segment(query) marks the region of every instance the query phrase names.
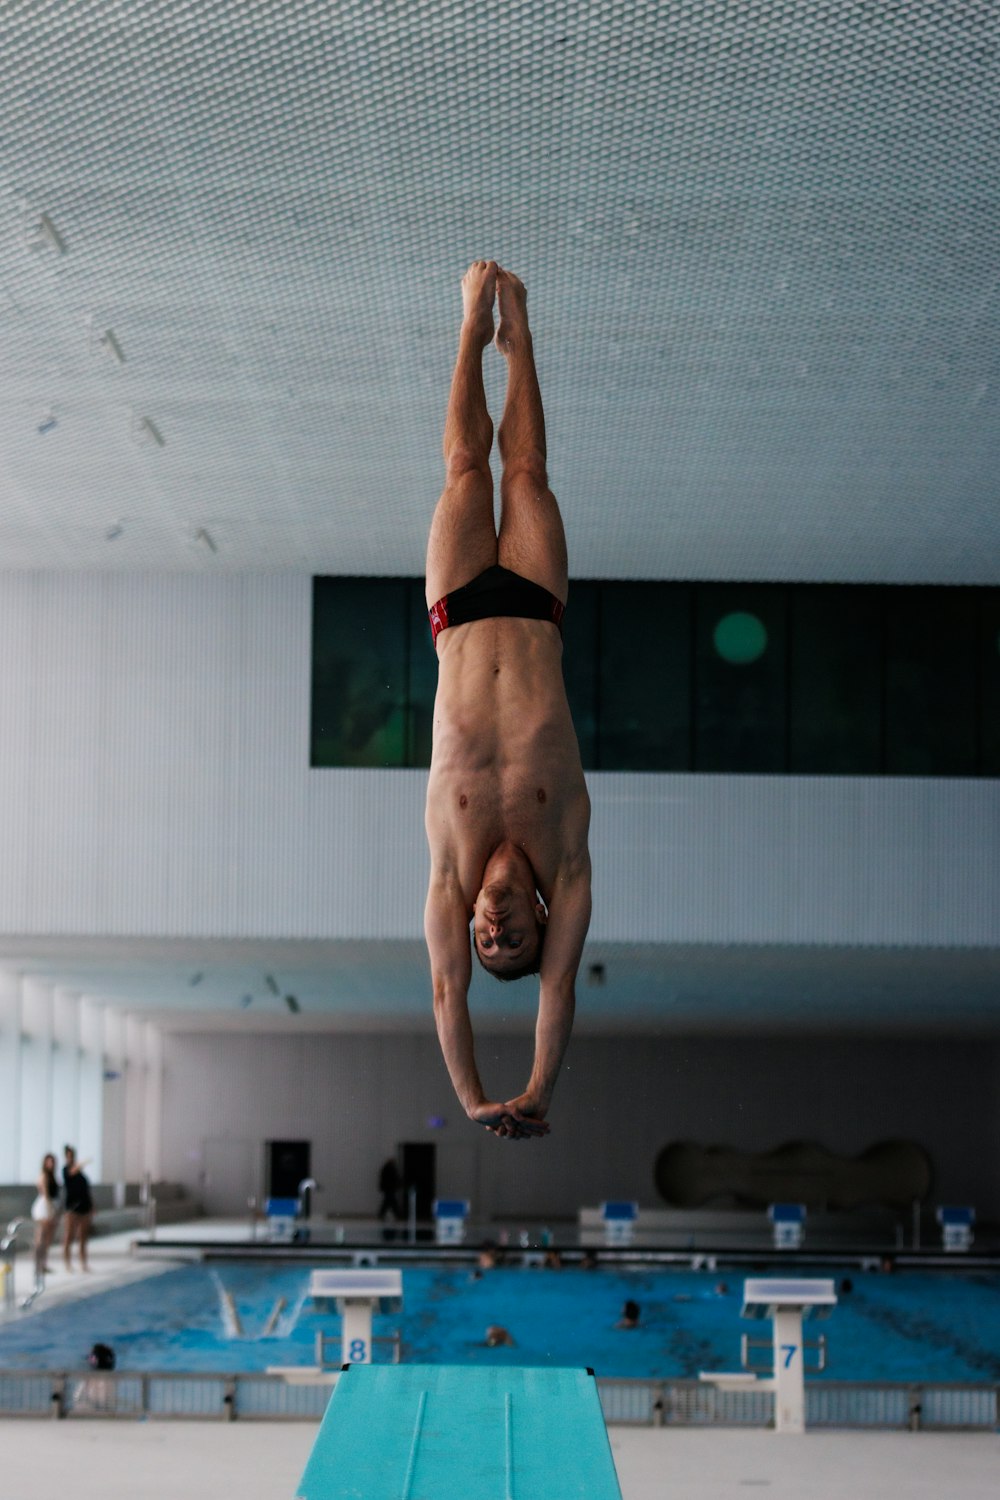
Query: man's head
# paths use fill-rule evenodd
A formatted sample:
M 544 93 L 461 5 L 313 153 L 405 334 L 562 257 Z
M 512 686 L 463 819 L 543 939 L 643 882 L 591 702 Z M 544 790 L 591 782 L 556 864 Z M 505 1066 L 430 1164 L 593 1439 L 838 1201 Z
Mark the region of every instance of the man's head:
M 544 904 L 539 898 L 528 865 L 527 874 L 502 880 L 489 880 L 476 898 L 472 927 L 473 946 L 482 966 L 497 978 L 509 981 L 539 972 L 548 915 Z

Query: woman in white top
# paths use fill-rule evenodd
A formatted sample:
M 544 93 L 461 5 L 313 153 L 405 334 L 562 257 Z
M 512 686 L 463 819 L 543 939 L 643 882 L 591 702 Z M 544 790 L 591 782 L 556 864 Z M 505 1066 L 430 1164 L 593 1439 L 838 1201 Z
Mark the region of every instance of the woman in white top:
M 59 1210 L 59 1187 L 55 1172 L 56 1162 L 54 1155 L 50 1153 L 44 1156 L 37 1182 L 37 1196 L 33 1203 L 31 1212 L 34 1223 L 34 1238 L 36 1274 L 40 1275 L 48 1272 L 48 1255 L 55 1233 Z

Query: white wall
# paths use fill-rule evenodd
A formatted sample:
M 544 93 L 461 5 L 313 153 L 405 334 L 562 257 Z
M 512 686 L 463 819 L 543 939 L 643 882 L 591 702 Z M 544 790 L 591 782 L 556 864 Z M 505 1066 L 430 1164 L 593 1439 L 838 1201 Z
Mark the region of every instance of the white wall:
M 652 1169 L 660 1148 L 677 1139 L 763 1151 L 794 1139 L 816 1140 L 833 1151 L 854 1154 L 886 1138 L 914 1139 L 929 1151 L 936 1167 L 934 1201 L 973 1202 L 982 1218 L 1000 1217 L 1000 1182 L 997 1164 L 1000 1045 L 975 1041 L 575 1037 L 554 1102 L 551 1135 L 542 1142 L 504 1144 L 466 1121 L 455 1102 L 433 1035 L 313 1036 L 168 1034 L 164 1038 L 163 1175 L 201 1191 L 204 1141 L 248 1143 L 259 1161 L 267 1138 L 299 1138 L 313 1141 L 313 1173 L 322 1186 L 317 1206 L 321 1213 L 374 1213 L 378 1166 L 400 1140 L 434 1140 L 439 1147 L 439 1191 L 470 1196 L 481 1215 L 572 1215 L 578 1206 L 608 1197 L 634 1197 L 647 1207 L 657 1204 Z M 485 1036 L 478 1041 L 478 1059 L 486 1087 L 507 1098 L 522 1086 L 530 1063 L 530 1037 Z M 444 1130 L 427 1128 L 433 1114 L 446 1117 Z
M 422 821 L 425 774 L 308 770 L 311 583 L 303 576 L 78 575 L 64 573 L 0 577 L 0 934 L 407 938 L 420 936 L 426 861 Z M 590 776 L 594 804 L 595 940 L 993 945 L 1000 899 L 998 782 L 616 774 Z

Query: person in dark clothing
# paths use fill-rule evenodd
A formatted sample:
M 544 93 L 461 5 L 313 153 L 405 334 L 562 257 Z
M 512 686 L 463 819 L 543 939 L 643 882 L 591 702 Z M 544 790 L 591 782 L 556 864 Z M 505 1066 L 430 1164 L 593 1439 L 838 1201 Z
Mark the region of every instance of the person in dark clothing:
M 64 1259 L 67 1270 L 72 1270 L 72 1248 L 74 1241 L 78 1242 L 81 1269 L 88 1272 L 87 1247 L 93 1216 L 93 1199 L 89 1182 L 83 1170 L 87 1162 L 77 1162 L 75 1150 L 71 1145 L 65 1145 L 64 1152 L 63 1182 L 65 1209 L 63 1243 Z
M 639 1304 L 631 1298 L 624 1302 L 621 1316 L 614 1328 L 619 1329 L 634 1329 L 639 1326 L 641 1312 Z
M 391 1157 L 383 1163 L 380 1170 L 378 1184 L 381 1200 L 377 1216 L 381 1222 L 388 1214 L 396 1221 L 400 1221 L 403 1216 L 400 1209 L 398 1196 L 401 1185 L 401 1176 L 395 1159 Z

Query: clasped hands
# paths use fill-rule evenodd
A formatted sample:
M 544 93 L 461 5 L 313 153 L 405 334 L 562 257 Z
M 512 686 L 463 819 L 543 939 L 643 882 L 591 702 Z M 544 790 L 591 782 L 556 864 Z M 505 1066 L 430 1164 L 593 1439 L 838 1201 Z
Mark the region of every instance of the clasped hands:
M 540 1137 L 548 1134 L 550 1128 L 543 1118 L 546 1109 L 530 1094 L 524 1094 L 504 1103 L 494 1102 L 484 1102 L 469 1111 L 469 1118 L 484 1127 L 499 1138 L 516 1140 Z

